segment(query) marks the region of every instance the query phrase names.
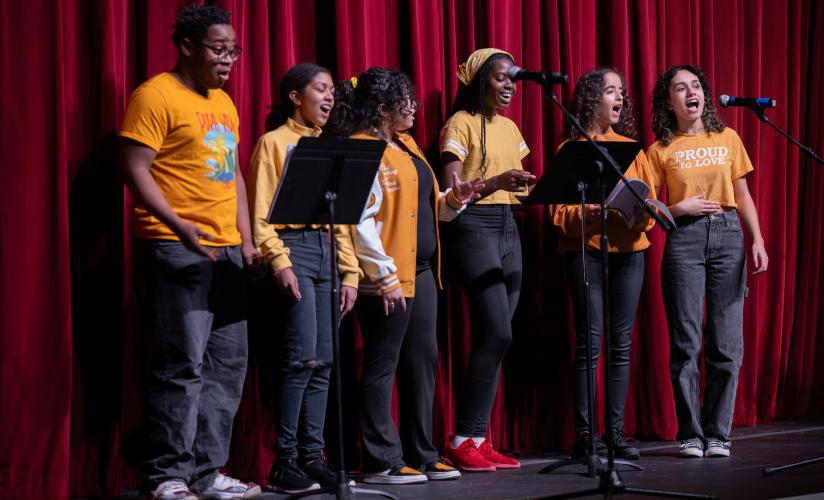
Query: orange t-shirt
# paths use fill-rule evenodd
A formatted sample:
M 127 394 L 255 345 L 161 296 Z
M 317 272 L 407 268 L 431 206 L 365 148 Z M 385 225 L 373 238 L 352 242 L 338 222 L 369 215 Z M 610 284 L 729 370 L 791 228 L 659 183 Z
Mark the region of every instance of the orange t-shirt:
M 731 208 L 738 207 L 734 195 L 733 181 L 753 171 L 753 166 L 737 133 L 728 127 L 720 132 L 713 132 L 695 135 L 676 134 L 670 145 L 663 145 L 659 140 L 652 144 L 647 152 L 647 158 L 650 165 L 650 176 L 653 180 L 656 193 L 665 182 L 668 193 L 668 204 L 673 205 L 689 197 L 705 193 L 705 199 L 718 202 L 722 207 Z
M 214 241 L 203 241 L 204 245 L 219 246 L 239 245 L 242 241 L 237 226 L 237 200 L 236 175 L 240 175 L 236 158 L 236 151 L 239 140 L 239 118 L 231 98 L 221 89 L 211 89 L 207 98 L 187 88 L 170 73 L 161 73 L 139 86 L 130 97 L 123 121 L 120 135 L 149 147 L 157 152 L 150 171 L 162 194 L 177 215 L 214 237 Z M 138 204 L 135 208 L 135 233 L 140 239 L 180 240 L 172 230 Z
M 656 221 L 650 217 L 641 217 L 633 229 L 629 229 L 621 216 L 610 211 L 607 218 L 608 251 L 613 253 L 620 252 L 632 252 L 644 250 L 649 247 L 650 243 L 645 233 L 651 229 Z M 579 205 L 566 204 L 564 205 L 550 205 L 549 210 L 553 223 L 560 234 L 558 249 L 559 253 L 563 253 L 569 250 L 580 251 L 581 219 L 581 209 Z M 648 174 L 649 169 L 646 157 L 643 151 L 639 151 L 636 157 L 625 173 L 625 177 L 639 179 L 650 185 L 652 181 Z M 596 219 L 587 224 L 587 233 L 589 237 L 587 243 L 589 249 L 600 249 L 600 221 Z M 592 136 L 595 141 L 627 142 L 635 142 L 634 140 L 616 133 L 610 128 L 605 134 Z M 651 189 L 648 198 L 654 198 L 654 193 Z

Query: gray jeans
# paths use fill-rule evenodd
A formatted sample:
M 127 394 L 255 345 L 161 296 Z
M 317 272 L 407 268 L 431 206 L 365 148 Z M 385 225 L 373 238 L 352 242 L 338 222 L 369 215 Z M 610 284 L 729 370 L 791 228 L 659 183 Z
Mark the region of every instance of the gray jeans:
M 245 281 L 242 258 L 239 247 L 221 247 L 217 263 L 190 251 L 177 241 L 147 241 L 142 246 L 143 275 L 148 278 L 152 321 L 150 372 L 147 388 L 147 437 L 150 458 L 141 466 L 145 489 L 150 489 L 168 479 L 182 479 L 196 492 L 211 485 L 217 472 L 227 461 L 234 417 L 240 401 L 247 364 L 247 338 L 245 308 Z
M 332 360 L 332 325 L 330 305 L 331 281 L 329 276 L 330 252 L 326 230 L 308 230 L 284 231 L 279 234 L 286 247 L 290 248 L 290 258 L 302 297 L 300 301 L 283 298 L 279 315 L 283 320 L 283 358 L 281 364 L 281 381 L 279 398 L 276 451 L 278 460 L 300 458 L 308 460 L 322 457 L 325 439 L 323 435 Z
M 742 231 L 736 210 L 700 217 L 682 217 L 677 220 L 678 229 L 667 238 L 662 265 L 662 288 L 670 336 L 670 369 L 679 428 L 678 439 L 714 437 L 729 441 L 733 416 L 738 375 L 743 355 L 743 308 L 746 289 L 746 258 Z M 702 409 L 700 375 L 702 339 L 706 381 Z M 706 325 L 703 329 L 706 300 Z

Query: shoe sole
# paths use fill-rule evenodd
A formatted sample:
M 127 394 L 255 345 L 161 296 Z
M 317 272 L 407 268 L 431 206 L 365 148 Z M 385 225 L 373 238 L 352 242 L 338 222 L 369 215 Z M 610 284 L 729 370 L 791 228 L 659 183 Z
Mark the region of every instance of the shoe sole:
M 492 464 L 486 467 L 479 467 L 463 466 L 452 460 L 448 457 L 442 457 L 443 461 L 448 464 L 462 472 L 496 472 L 496 465 Z
M 437 481 L 444 480 L 455 480 L 461 478 L 461 473 L 457 470 L 452 471 L 444 472 L 431 472 L 425 474 L 429 480 Z
M 516 464 L 518 465 L 512 464 L 505 464 L 493 463 L 496 469 L 519 469 L 521 468 L 521 464 Z
M 425 475 L 421 475 L 421 477 L 378 476 L 364 476 L 363 482 L 370 484 L 406 485 L 407 484 L 420 484 L 429 481 Z
M 720 451 L 718 450 L 707 450 L 704 455 L 705 457 L 710 458 L 727 458 L 730 456 L 730 452 L 727 450 Z
M 704 454 L 703 450 L 697 450 L 693 451 L 682 451 L 680 452 L 680 456 L 684 458 L 701 458 L 705 455 Z

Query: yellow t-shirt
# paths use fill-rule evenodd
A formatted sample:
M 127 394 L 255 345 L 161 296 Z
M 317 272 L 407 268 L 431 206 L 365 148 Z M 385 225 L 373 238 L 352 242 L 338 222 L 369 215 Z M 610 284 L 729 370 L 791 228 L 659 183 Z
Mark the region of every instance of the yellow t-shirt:
M 465 181 L 481 176 L 488 179 L 511 169 L 523 170 L 521 160 L 529 154 L 529 150 L 517 126 L 512 120 L 500 115 L 496 115 L 486 121 L 486 175 L 481 175 L 482 146 L 481 139 L 481 114 L 473 115 L 465 111 L 459 111 L 448 120 L 441 131 L 440 142 L 440 153 L 448 152 L 454 154 L 463 164 L 460 180 Z M 515 193 L 499 190 L 477 202 L 479 204 L 517 204 L 521 203 L 515 198 Z
M 219 89 L 211 89 L 206 98 L 186 87 L 171 74 L 164 72 L 150 79 L 137 88 L 130 98 L 119 135 L 146 145 L 157 152 L 150 171 L 162 194 L 177 215 L 214 237 L 214 242 L 203 241 L 204 245 L 217 246 L 239 245 L 242 241 L 237 226 L 237 201 L 236 178 L 238 174 L 236 151 L 239 140 L 239 120 L 236 108 L 228 94 Z M 139 238 L 148 239 L 179 240 L 173 231 L 138 204 L 135 208 L 135 233 Z
M 650 176 L 655 185 L 656 193 L 665 182 L 668 193 L 668 204 L 673 205 L 689 197 L 705 193 L 706 200 L 717 201 L 722 207 L 737 208 L 734 194 L 733 181 L 753 171 L 753 166 L 739 137 L 733 129 L 727 127 L 722 132 L 693 135 L 677 134 L 668 146 L 657 141 L 652 144 L 646 154 L 650 167 Z
M 303 229 L 307 227 L 301 224 L 275 225 L 268 223 L 267 218 L 270 207 L 285 167 L 287 153 L 290 147 L 296 145 L 300 138 L 309 136 L 318 137 L 321 133 L 321 128 L 302 126 L 289 117 L 286 123 L 260 137 L 251 158 L 247 175 L 247 192 L 251 215 L 253 238 L 255 245 L 270 265 L 273 272 L 293 266 L 289 258 L 290 250 L 279 237 L 278 232 L 288 229 Z M 339 271 L 342 275 L 342 284 L 356 288 L 362 275 L 351 239 L 351 228 L 347 225 L 335 225 L 335 232 L 338 254 L 338 263 Z M 315 229 L 327 226 L 311 225 Z

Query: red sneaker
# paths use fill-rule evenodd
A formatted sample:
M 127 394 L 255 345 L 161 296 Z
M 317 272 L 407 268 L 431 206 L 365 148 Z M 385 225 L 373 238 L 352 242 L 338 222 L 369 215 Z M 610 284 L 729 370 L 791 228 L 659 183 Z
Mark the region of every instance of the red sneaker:
M 494 472 L 496 469 L 495 465 L 482 456 L 471 438 L 464 441 L 461 445 L 456 448 L 451 447 L 451 441 L 445 448 L 446 457 L 449 463 L 462 471 L 473 472 Z
M 512 457 L 506 456 L 500 453 L 494 449 L 488 440 L 485 440 L 481 445 L 478 450 L 481 456 L 494 465 L 497 469 L 517 469 L 521 467 L 521 465 L 519 461 Z

